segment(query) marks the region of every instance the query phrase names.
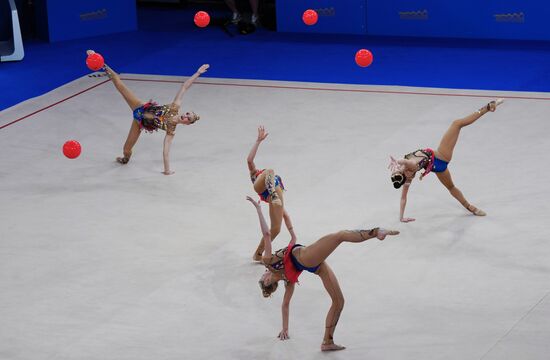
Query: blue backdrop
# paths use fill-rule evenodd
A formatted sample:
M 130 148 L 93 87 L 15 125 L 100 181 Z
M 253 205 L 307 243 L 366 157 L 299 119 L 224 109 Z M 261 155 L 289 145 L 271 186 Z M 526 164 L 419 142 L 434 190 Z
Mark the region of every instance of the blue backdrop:
M 305 32 L 328 33 L 361 34 L 366 34 L 366 0 L 276 0 L 277 20 L 277 27 L 278 31 L 289 32 Z M 317 24 L 310 26 L 305 25 L 302 20 L 302 13 L 309 8 L 317 11 L 319 18 Z
M 341 33 L 396 36 L 474 38 L 535 40 L 550 40 L 550 26 L 546 26 L 550 19 L 550 0 L 472 0 L 452 1 L 428 0 L 277 0 L 278 31 L 291 32 Z M 301 15 L 308 7 L 319 11 L 319 22 L 313 26 L 306 26 L 301 19 Z
M 51 42 L 101 35 L 119 32 L 137 30 L 136 0 L 92 0 L 82 1 L 74 0 L 70 1 L 64 0 L 36 0 L 36 6 L 38 27 L 42 37 L 46 38 Z
M 538 0 L 467 0 L 457 1 L 419 0 L 412 1 L 402 0 L 392 0 L 390 1 L 369 1 L 367 5 L 367 15 L 368 33 L 374 35 L 384 35 L 434 37 L 484 38 L 545 40 L 550 38 L 550 28 L 544 24 L 550 20 L 550 2 Z

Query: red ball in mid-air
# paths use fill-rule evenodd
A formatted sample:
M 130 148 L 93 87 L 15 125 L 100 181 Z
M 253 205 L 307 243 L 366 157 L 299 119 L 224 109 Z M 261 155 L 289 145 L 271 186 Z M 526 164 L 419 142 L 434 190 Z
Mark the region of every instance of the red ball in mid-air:
M 316 11 L 311 9 L 307 9 L 303 14 L 302 19 L 305 24 L 310 26 L 316 24 L 318 20 L 318 15 Z
M 368 67 L 373 61 L 373 57 L 372 53 L 368 50 L 364 49 L 360 49 L 362 50 L 357 51 L 355 56 L 355 60 L 358 66 L 363 67 Z
M 99 70 L 104 66 L 104 58 L 98 53 L 93 53 L 89 55 L 88 55 L 86 59 L 86 64 L 90 70 L 94 71 L 98 71 Z
M 194 19 L 194 23 L 199 27 L 206 27 L 210 22 L 210 17 L 208 13 L 204 11 L 199 11 L 195 14 Z
M 72 159 L 77 158 L 81 153 L 81 146 L 79 142 L 75 140 L 70 140 L 66 142 L 65 142 L 63 146 L 63 153 L 67 158 Z

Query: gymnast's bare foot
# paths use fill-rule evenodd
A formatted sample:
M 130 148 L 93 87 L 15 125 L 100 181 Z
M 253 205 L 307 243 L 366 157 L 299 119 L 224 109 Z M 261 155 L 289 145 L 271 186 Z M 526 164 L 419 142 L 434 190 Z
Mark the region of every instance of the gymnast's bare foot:
M 130 159 L 130 158 L 125 156 L 123 157 L 117 157 L 116 160 L 118 163 L 123 164 L 123 165 L 128 163 Z
M 255 252 L 253 256 L 253 260 L 257 262 L 261 262 L 262 260 L 262 254 L 260 253 Z
M 332 343 L 323 343 L 321 346 L 321 351 L 335 351 L 344 350 L 345 348 L 345 346 L 338 345 L 331 342 Z
M 493 112 L 496 110 L 497 106 L 503 103 L 504 101 L 504 99 L 500 98 L 493 101 L 489 102 L 486 107 L 487 110 L 491 112 Z
M 482 210 L 478 208 L 471 204 L 470 203 L 467 207 L 467 210 L 471 212 L 473 214 L 477 216 L 486 216 L 487 214 Z
M 396 230 L 392 230 L 381 228 L 380 227 L 377 231 L 376 237 L 380 240 L 384 240 L 386 236 L 391 235 L 391 236 L 396 235 L 398 235 L 400 232 Z

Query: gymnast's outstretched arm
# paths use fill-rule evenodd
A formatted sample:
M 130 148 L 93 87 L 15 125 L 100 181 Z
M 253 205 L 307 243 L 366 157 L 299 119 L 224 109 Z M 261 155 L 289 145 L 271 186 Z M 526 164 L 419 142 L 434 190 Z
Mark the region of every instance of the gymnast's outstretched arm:
M 256 208 L 259 219 L 261 229 L 262 233 L 262 240 L 264 243 L 264 248 L 263 259 L 271 259 L 272 255 L 271 239 L 270 232 L 269 228 L 263 215 L 261 208 L 260 201 L 256 202 L 254 199 L 247 195 L 247 200 L 251 202 Z
M 254 162 L 255 157 L 260 144 L 269 135 L 263 126 L 259 126 L 258 128 L 258 132 L 257 139 L 252 148 L 247 158 L 247 162 L 250 173 L 252 173 L 256 171 L 256 166 Z
M 170 170 L 169 157 L 170 149 L 174 136 L 173 134 L 166 134 L 164 141 L 163 148 L 163 154 L 164 170 L 163 174 L 167 175 L 171 175 L 175 172 Z
M 189 78 L 187 79 L 181 87 L 174 99 L 173 102 L 174 105 L 179 106 L 181 105 L 181 101 L 184 94 L 191 86 L 196 79 L 202 74 L 206 72 L 209 67 L 209 65 L 208 64 L 204 64 Z
M 282 308 L 281 307 L 282 313 L 282 329 L 278 336 L 279 340 L 285 340 L 289 339 L 289 311 L 290 303 L 295 287 L 295 283 L 289 282 L 285 284 L 285 292 L 283 297 Z
M 286 226 L 291 236 L 291 238 L 290 242 L 293 246 L 295 244 L 297 239 L 294 231 L 290 216 L 288 214 L 286 210 L 286 208 L 283 213 L 283 218 Z
M 415 221 L 415 219 L 414 218 L 410 218 L 404 217 L 405 208 L 407 203 L 407 195 L 409 190 L 410 184 L 411 183 L 405 183 L 402 188 L 402 190 L 400 202 L 400 221 L 403 222 L 407 223 L 408 222 Z

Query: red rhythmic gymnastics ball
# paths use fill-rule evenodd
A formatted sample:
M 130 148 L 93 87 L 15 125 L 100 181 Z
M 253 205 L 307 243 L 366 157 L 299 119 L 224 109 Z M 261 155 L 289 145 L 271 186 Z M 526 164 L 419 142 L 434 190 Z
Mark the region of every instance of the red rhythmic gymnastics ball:
M 88 55 L 86 59 L 86 64 L 89 69 L 93 71 L 97 71 L 101 69 L 104 65 L 104 58 L 98 53 L 93 53 L 89 55 Z
M 74 140 L 68 140 L 70 141 L 65 142 L 63 146 L 63 152 L 66 157 L 70 159 L 72 159 L 76 158 L 80 155 L 81 151 L 81 146 L 79 142 Z
M 307 9 L 303 14 L 302 19 L 305 24 L 310 26 L 316 24 L 318 20 L 318 15 L 316 11 L 311 9 Z
M 199 11 L 195 14 L 194 19 L 194 21 L 197 26 L 202 28 L 207 26 L 208 25 L 210 21 L 210 17 L 208 13 L 204 11 Z
M 366 67 L 370 65 L 373 61 L 373 57 L 372 53 L 368 50 L 364 49 L 362 49 L 356 52 L 355 59 L 356 63 L 361 67 Z

